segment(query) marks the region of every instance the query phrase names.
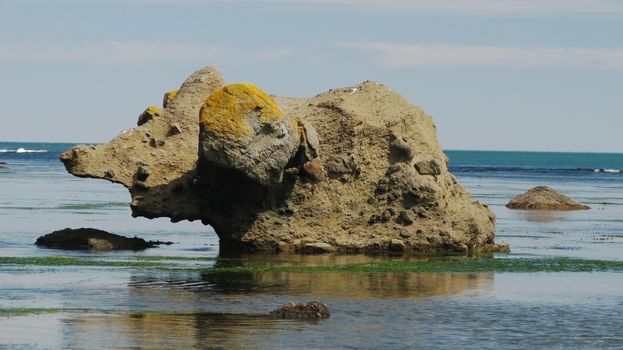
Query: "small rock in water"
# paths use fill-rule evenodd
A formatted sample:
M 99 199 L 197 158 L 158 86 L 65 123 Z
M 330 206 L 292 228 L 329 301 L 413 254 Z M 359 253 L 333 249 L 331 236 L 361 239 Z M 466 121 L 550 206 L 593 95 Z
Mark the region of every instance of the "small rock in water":
M 305 304 L 297 304 L 293 302 L 288 302 L 279 308 L 269 313 L 270 316 L 281 319 L 325 319 L 330 317 L 330 312 L 328 306 L 317 301 L 313 301 Z
M 162 244 L 170 244 L 169 242 L 151 241 L 146 241 L 141 238 L 130 238 L 114 234 L 101 230 L 90 228 L 83 228 L 75 229 L 67 228 L 62 230 L 56 231 L 38 238 L 35 245 L 50 248 L 74 250 L 142 250 Z
M 535 210 L 583 210 L 590 209 L 590 207 L 577 202 L 567 196 L 557 193 L 553 188 L 544 186 L 538 186 L 529 190 L 525 193 L 515 196 L 505 207 L 512 209 Z

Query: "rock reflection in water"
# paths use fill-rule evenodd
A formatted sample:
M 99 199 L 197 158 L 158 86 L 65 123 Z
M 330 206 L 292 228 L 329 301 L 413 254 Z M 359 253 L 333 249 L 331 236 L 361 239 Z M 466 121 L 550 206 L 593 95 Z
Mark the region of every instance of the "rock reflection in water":
M 556 221 L 560 221 L 564 220 L 569 217 L 569 212 L 556 211 L 534 210 L 523 210 L 518 212 L 523 218 L 529 222 L 540 223 L 548 223 Z
M 303 295 L 313 297 L 362 298 L 416 298 L 436 296 L 447 296 L 469 291 L 475 293 L 485 293 L 492 288 L 493 274 L 431 273 L 414 273 L 394 272 L 374 273 L 352 272 L 301 272 L 267 271 L 263 272 L 228 273 L 224 272 L 216 273 L 157 276 L 136 276 L 132 278 L 131 286 L 144 297 L 152 291 L 159 294 L 170 293 L 169 300 L 177 298 L 186 298 L 190 296 L 183 292 L 231 295 L 241 294 L 288 295 Z
M 474 288 L 483 289 L 483 283 L 490 283 L 493 279 L 492 275 L 462 274 L 434 273 L 375 273 L 341 272 L 306 273 L 273 271 L 267 272 L 245 274 L 244 278 L 239 278 L 235 281 L 236 285 L 232 285 L 231 276 L 220 274 L 213 275 L 209 274 L 202 275 L 202 279 L 211 285 L 217 293 L 239 292 L 248 293 L 254 292 L 335 297 L 366 298 L 398 298 L 443 296 L 460 293 L 467 289 Z
M 416 307 L 421 302 L 408 299 L 465 294 L 473 295 L 486 294 L 493 289 L 494 274 L 423 273 L 297 272 L 270 271 L 249 273 L 199 273 L 148 275 L 134 275 L 129 286 L 130 303 L 143 309 L 162 310 L 137 314 L 79 315 L 64 320 L 64 343 L 87 348 L 91 344 L 103 344 L 111 348 L 217 348 L 221 349 L 266 348 L 297 337 L 307 338 L 312 334 L 324 334 L 337 325 L 355 336 L 370 326 L 369 321 L 373 315 L 384 320 L 386 307 L 395 303 Z M 291 299 L 302 302 L 319 299 L 328 304 L 333 316 L 327 320 L 305 321 L 278 320 L 267 317 L 267 313 L 284 302 Z M 314 340 L 327 346 L 334 345 L 330 340 L 324 341 L 313 335 Z M 424 303 L 435 299 L 422 299 Z M 416 324 L 411 320 L 412 328 Z
M 64 343 L 72 348 L 91 348 L 95 344 L 104 348 L 125 348 L 168 349 L 216 348 L 221 349 L 253 349 L 258 335 L 268 336 L 277 331 L 292 331 L 310 324 L 305 322 L 290 322 L 249 315 L 205 314 L 185 314 L 149 313 L 147 314 L 98 315 L 80 315 L 64 320 Z

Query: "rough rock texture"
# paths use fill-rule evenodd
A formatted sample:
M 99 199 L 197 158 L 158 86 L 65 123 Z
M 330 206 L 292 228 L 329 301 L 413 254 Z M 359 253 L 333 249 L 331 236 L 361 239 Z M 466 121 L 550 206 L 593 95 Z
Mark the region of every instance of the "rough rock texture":
M 270 312 L 270 316 L 281 319 L 325 319 L 330 317 L 330 311 L 326 305 L 316 301 L 314 301 L 304 304 L 296 304 L 293 302 L 289 302 L 285 304 L 278 309 Z
M 122 184 L 131 191 L 133 216 L 170 217 L 172 221 L 199 220 L 212 226 L 219 236 L 222 250 L 312 251 L 367 252 L 389 251 L 414 252 L 463 252 L 508 249 L 494 244 L 495 215 L 487 208 L 473 199 L 447 170 L 447 159 L 437 142 L 435 126 L 428 115 L 382 84 L 368 81 L 352 87 L 331 90 L 311 98 L 262 98 L 263 107 L 249 109 L 248 94 L 231 94 L 232 101 L 220 104 L 213 94 L 223 87 L 222 78 L 214 68 L 204 68 L 189 77 L 165 108 L 142 126 L 125 131 L 106 145 L 73 147 L 60 157 L 69 172 L 77 176 L 102 178 Z M 298 149 L 280 174 L 267 177 L 213 160 L 218 144 L 198 148 L 200 111 L 204 131 L 217 129 L 205 121 L 222 114 L 213 124 L 223 126 L 227 118 L 238 121 L 236 128 L 222 129 L 222 139 L 239 135 L 240 129 L 253 136 L 247 139 L 250 145 L 255 141 L 251 128 L 266 108 L 283 111 L 283 124 L 291 122 L 299 135 Z M 236 101 L 245 107 L 242 111 L 227 109 Z M 271 145 L 278 141 L 269 136 L 264 142 Z M 176 124 L 183 132 L 170 134 Z M 209 132 L 202 139 L 208 142 Z
M 511 209 L 536 210 L 577 210 L 590 209 L 590 207 L 576 202 L 567 196 L 558 193 L 552 188 L 544 186 L 538 186 L 527 191 L 526 193 L 515 196 L 506 206 Z
M 161 242 L 149 242 L 137 237 L 129 238 L 104 231 L 90 228 L 84 228 L 74 229 L 66 228 L 40 237 L 36 241 L 35 245 L 51 248 L 74 250 L 143 250 L 147 248 L 153 247 Z
M 212 168 L 217 167 L 237 171 L 263 185 L 273 185 L 281 183 L 285 167 L 298 149 L 300 138 L 296 121 L 288 117 L 266 93 L 251 84 L 232 84 L 219 89 L 211 95 L 200 110 L 199 156 L 200 168 Z

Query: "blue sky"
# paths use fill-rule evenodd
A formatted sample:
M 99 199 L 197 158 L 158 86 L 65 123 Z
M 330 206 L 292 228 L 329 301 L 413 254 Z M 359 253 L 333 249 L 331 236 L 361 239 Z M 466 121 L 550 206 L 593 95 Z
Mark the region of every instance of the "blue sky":
M 445 149 L 477 149 L 623 152 L 623 0 L 221 0 L 0 0 L 0 141 L 26 141 L 105 142 L 133 124 L 147 105 L 161 104 L 162 92 L 176 88 L 193 71 L 205 65 L 217 65 L 227 82 L 252 82 L 270 93 L 287 96 L 311 96 L 330 88 L 352 85 L 365 80 L 381 81 L 432 115 L 438 126 L 440 141 Z

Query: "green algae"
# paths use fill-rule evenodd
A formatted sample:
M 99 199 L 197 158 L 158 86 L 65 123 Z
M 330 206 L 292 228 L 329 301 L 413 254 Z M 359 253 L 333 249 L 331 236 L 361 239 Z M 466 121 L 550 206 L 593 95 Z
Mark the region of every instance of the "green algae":
M 4 318 L 24 316 L 28 316 L 44 314 L 57 313 L 62 311 L 61 309 L 51 308 L 0 308 L 0 318 Z
M 0 257 L 0 265 L 20 265 L 43 266 L 89 266 L 96 267 L 100 266 L 105 267 L 160 267 L 165 266 L 161 263 L 145 261 L 104 260 L 101 260 L 86 258 L 63 256 L 48 256 L 46 257 Z
M 222 260 L 222 258 L 210 257 L 190 257 L 170 256 L 137 256 L 133 259 L 144 261 L 209 261 Z
M 110 267 L 147 268 L 166 271 L 192 272 L 225 274 L 230 273 L 293 272 L 306 273 L 339 272 L 362 272 L 366 273 L 399 272 L 468 273 L 526 273 L 549 272 L 623 272 L 623 261 L 601 260 L 562 257 L 516 258 L 444 258 L 421 261 L 396 261 L 350 264 L 303 265 L 281 264 L 262 265 L 263 261 L 245 260 L 245 265 L 234 264 L 230 263 L 225 266 L 218 266 L 221 258 L 203 257 L 145 256 L 132 257 L 125 260 L 109 260 L 63 256 L 52 256 L 50 257 L 0 257 L 0 265 L 61 266 Z M 203 261 L 216 261 L 218 265 L 214 267 L 186 266 L 184 262 L 201 262 Z M 257 265 L 248 265 L 254 261 Z
M 306 266 L 241 266 L 207 269 L 203 272 L 226 273 L 245 273 L 277 271 L 290 272 L 410 272 L 467 273 L 500 273 L 504 272 L 513 273 L 548 272 L 623 272 L 623 261 L 617 261 L 565 258 L 533 258 L 527 259 L 506 258 L 502 259 L 462 259 L 437 261 L 399 262 L 392 262 L 340 265 Z

